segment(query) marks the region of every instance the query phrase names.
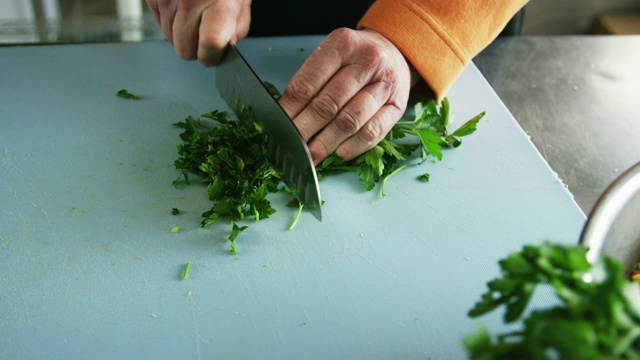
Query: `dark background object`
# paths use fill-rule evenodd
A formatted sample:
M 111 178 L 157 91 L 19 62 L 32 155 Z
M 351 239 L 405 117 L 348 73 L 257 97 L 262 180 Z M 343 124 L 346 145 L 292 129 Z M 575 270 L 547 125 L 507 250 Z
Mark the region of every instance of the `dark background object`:
M 292 0 L 269 1 L 265 0 L 257 0 L 252 3 L 252 18 L 249 35 L 253 37 L 299 35 L 320 35 L 329 33 L 337 28 L 344 27 L 354 28 L 359 20 L 373 2 L 372 0 L 354 0 L 348 1 L 324 0 L 312 0 L 308 1 Z M 524 21 L 524 7 L 513 17 L 505 27 L 499 36 L 514 36 L 521 35 Z
M 511 20 L 507 23 L 505 27 L 499 35 L 500 36 L 518 36 L 522 34 L 524 21 L 525 17 L 525 9 L 524 7 L 517 12 Z
M 278 1 L 256 0 L 252 2 L 252 18 L 249 35 L 254 37 L 269 36 L 302 35 L 318 35 L 327 34 L 336 28 L 343 27 L 355 28 L 358 21 L 373 2 L 372 0 L 351 0 L 347 1 L 327 0 L 282 0 Z

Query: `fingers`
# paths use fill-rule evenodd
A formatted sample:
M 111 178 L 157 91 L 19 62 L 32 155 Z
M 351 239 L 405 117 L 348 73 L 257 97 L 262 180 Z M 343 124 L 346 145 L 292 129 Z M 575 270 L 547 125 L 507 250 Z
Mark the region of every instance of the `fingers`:
M 386 83 L 375 83 L 367 86 L 350 99 L 335 117 L 329 121 L 327 125 L 320 129 L 308 144 L 309 150 L 316 165 L 329 155 L 334 152 L 344 160 L 349 160 L 370 149 L 380 142 L 396 122 L 402 115 L 404 108 L 393 102 L 387 102 L 390 88 Z
M 165 36 L 171 43 L 179 57 L 185 59 L 199 59 L 204 65 L 215 65 L 219 62 L 224 50 L 229 42 L 236 42 L 245 37 L 248 33 L 250 21 L 250 0 L 146 0 L 148 7 L 160 25 Z
M 223 53 L 228 43 L 235 43 L 248 35 L 250 20 L 250 1 L 216 1 L 203 12 L 202 19 L 199 30 L 200 35 L 197 50 L 197 57 L 201 63 L 208 66 L 215 65 L 219 63 Z
M 292 118 L 308 146 L 314 162 L 316 165 L 333 152 L 345 160 L 349 160 L 370 149 L 380 142 L 404 113 L 411 84 L 411 76 L 409 66 L 401 53 L 387 40 L 369 31 L 338 30 L 331 33 L 294 76 L 280 100 L 282 106 Z
M 158 24 L 160 24 L 160 19 L 157 1 L 153 0 L 145 0 L 147 7 L 150 11 Z
M 378 144 L 388 133 L 404 112 L 403 108 L 399 108 L 394 104 L 386 104 L 380 108 L 376 114 L 370 119 L 365 124 L 358 132 L 344 141 L 339 146 L 334 152 L 341 158 L 346 161 L 350 160 L 369 150 Z M 310 152 L 313 151 L 316 155 L 314 158 L 314 164 L 317 165 L 325 158 L 333 152 L 327 151 L 324 146 L 320 146 L 314 143 L 310 143 Z
M 385 95 L 377 91 L 366 91 L 379 88 L 370 87 L 363 89 L 369 79 L 362 74 L 367 70 L 360 66 L 355 64 L 341 68 L 327 82 L 320 76 L 308 83 L 312 84 L 320 82 L 327 84 L 322 88 L 317 90 L 310 85 L 305 87 L 314 96 L 309 100 L 300 99 L 300 105 L 304 106 L 300 112 L 295 115 L 294 120 L 303 137 L 307 141 L 315 134 L 329 124 L 335 119 L 339 128 L 346 132 L 354 133 L 362 124 L 360 120 L 363 115 L 361 111 L 366 110 L 371 106 L 375 106 L 376 101 L 367 102 L 371 96 L 380 103 Z M 346 104 L 351 101 L 350 106 L 344 109 Z M 366 101 L 368 106 L 363 106 Z
M 211 6 L 210 2 L 202 1 L 195 4 L 191 7 L 184 6 L 185 3 L 180 3 L 177 8 L 174 17 L 172 29 L 172 37 L 171 41 L 178 56 L 184 59 L 195 59 L 196 57 L 199 45 L 199 38 L 202 36 L 200 31 L 201 21 L 209 21 L 206 17 L 207 11 Z
M 177 4 L 175 1 L 163 0 L 148 0 L 147 2 L 149 7 L 153 13 L 155 18 L 158 22 L 162 30 L 164 35 L 169 42 L 173 44 L 173 24 L 175 16 L 177 9 Z
M 343 66 L 343 59 L 340 53 L 340 49 L 334 46 L 332 38 L 328 37 L 320 43 L 318 47 L 306 60 L 287 86 L 279 102 L 292 118 L 296 118 L 304 108 L 308 105 L 310 101 L 316 97 L 322 88 Z M 330 98 L 327 98 L 327 103 L 326 108 L 330 107 Z M 319 100 L 320 106 L 322 108 L 322 100 Z M 318 69 L 324 69 L 319 72 Z

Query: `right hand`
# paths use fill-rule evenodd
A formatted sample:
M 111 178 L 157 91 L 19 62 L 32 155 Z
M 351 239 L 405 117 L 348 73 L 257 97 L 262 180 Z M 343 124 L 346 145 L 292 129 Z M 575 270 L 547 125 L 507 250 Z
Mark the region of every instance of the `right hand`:
M 248 35 L 251 17 L 251 0 L 146 0 L 146 4 L 161 27 L 165 36 L 173 46 L 178 56 L 183 59 L 198 59 L 204 66 L 213 66 L 219 63 L 228 43 L 236 43 Z

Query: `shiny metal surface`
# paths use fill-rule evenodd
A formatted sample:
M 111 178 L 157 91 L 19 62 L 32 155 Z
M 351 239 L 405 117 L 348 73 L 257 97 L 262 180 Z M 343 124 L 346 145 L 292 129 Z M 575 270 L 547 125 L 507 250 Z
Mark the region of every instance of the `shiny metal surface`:
M 588 261 L 595 262 L 600 254 L 605 254 L 621 261 L 628 270 L 640 261 L 640 161 L 622 174 L 609 186 L 598 200 L 584 228 L 580 239 L 580 243 L 590 247 L 588 255 Z
M 322 220 L 321 203 L 321 198 L 317 175 L 309 150 L 304 140 L 294 124 L 287 114 L 269 92 L 263 83 L 234 45 L 228 45 L 222 60 L 216 69 L 216 87 L 229 106 L 236 114 L 241 121 L 248 121 L 255 122 L 261 125 L 267 138 L 267 147 L 268 159 L 271 164 L 280 174 L 283 181 L 300 201 L 318 220 Z M 243 116 L 242 108 L 248 104 L 251 108 L 251 116 Z
M 534 37 L 499 38 L 473 60 L 501 99 L 529 136 L 544 158 L 564 182 L 584 212 L 590 213 L 597 200 L 611 182 L 640 159 L 640 36 L 568 36 Z

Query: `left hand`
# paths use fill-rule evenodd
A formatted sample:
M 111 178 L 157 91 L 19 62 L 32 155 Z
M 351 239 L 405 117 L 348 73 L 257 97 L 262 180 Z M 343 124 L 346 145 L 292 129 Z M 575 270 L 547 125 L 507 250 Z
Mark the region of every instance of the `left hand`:
M 296 73 L 286 88 L 280 100 L 280 104 L 291 117 L 307 144 L 316 166 L 329 155 L 334 152 L 344 160 L 348 161 L 372 148 L 380 142 L 405 112 L 412 82 L 411 67 L 400 51 L 388 40 L 380 34 L 371 30 L 354 30 L 344 28 L 333 31 L 324 39 Z

